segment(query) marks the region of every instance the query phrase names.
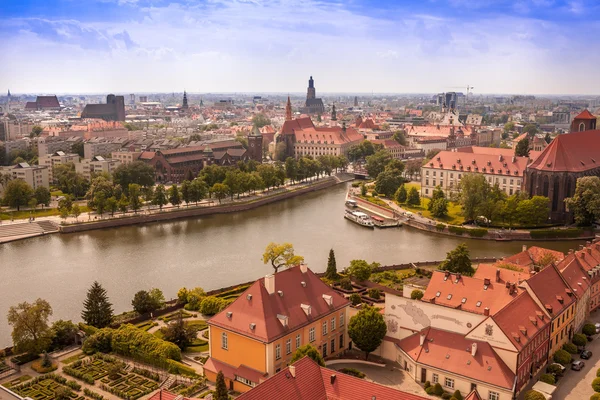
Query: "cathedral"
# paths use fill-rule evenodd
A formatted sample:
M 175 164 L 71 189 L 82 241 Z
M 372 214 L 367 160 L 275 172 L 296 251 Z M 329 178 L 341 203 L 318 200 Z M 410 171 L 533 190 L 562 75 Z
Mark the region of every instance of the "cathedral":
M 310 77 L 307 92 L 307 96 L 306 100 L 305 105 L 301 110 L 302 113 L 307 114 L 323 114 L 325 110 L 323 102 L 321 98 L 316 98 L 316 90 L 314 86 L 314 81 L 311 75 Z

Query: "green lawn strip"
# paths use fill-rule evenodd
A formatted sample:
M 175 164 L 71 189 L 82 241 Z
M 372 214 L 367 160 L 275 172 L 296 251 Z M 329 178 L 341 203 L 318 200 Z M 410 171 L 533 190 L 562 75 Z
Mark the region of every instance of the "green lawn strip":
M 70 364 L 76 361 L 83 359 L 87 357 L 88 356 L 82 353 L 77 353 L 61 361 L 60 362 L 64 364 Z
M 38 218 L 39 217 L 57 216 L 61 213 L 55 208 L 47 208 L 43 209 L 39 208 L 41 209 L 36 209 L 32 214 L 31 210 L 23 210 L 10 212 L 5 210 L 0 211 L 0 220 L 23 219 L 27 219 L 31 216 Z M 88 206 L 80 205 L 80 209 L 82 213 L 89 212 Z
M 193 326 L 195 327 L 200 331 L 207 328 L 208 326 L 207 322 L 204 320 L 194 320 L 192 321 L 186 321 L 185 324 L 187 326 Z
M 10 381 L 3 384 L 2 386 L 7 387 L 5 388 L 10 388 L 14 386 L 16 386 L 32 378 L 28 375 L 24 375 Z
M 411 269 L 404 270 L 385 271 L 373 273 L 369 279 L 371 281 L 392 288 L 399 289 L 402 285 L 403 281 L 408 278 L 415 276 L 416 274 L 415 270 Z

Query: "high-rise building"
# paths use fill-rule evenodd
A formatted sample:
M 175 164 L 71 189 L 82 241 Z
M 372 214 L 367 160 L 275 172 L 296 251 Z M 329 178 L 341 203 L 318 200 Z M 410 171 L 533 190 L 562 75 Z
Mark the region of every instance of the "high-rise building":
M 316 90 L 314 86 L 314 81 L 311 75 L 309 81 L 307 92 L 307 96 L 305 106 L 302 110 L 303 113 L 310 114 L 322 114 L 325 110 L 323 102 L 321 98 L 316 98 Z

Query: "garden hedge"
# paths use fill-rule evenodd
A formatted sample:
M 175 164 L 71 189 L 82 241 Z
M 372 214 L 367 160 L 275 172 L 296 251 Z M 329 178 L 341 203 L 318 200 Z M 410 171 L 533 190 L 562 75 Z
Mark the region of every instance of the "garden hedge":
M 530 390 L 525 393 L 524 400 L 546 400 L 545 396 L 541 393 L 534 390 Z
M 539 379 L 540 381 L 548 384 L 555 385 L 556 381 L 554 375 L 550 374 L 542 374 Z
M 578 353 L 577 346 L 572 343 L 565 343 L 562 348 L 566 351 L 571 354 L 576 354 Z
M 595 334 L 596 333 L 596 329 L 594 324 L 585 324 L 582 329 L 583 334 L 587 336 L 590 336 Z
M 575 228 L 570 228 L 568 229 L 552 229 L 534 230 L 530 231 L 531 238 L 536 239 L 543 239 L 566 238 L 575 238 L 579 237 L 584 233 L 583 229 Z
M 595 378 L 592 382 L 591 386 L 595 392 L 600 392 L 600 378 Z

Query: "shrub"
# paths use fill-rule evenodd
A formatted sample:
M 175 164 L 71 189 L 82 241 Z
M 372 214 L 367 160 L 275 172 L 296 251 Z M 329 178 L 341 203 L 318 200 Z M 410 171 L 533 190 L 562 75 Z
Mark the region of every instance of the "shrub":
M 80 391 L 81 389 L 81 385 L 75 381 L 71 380 L 66 382 L 66 386 L 67 386 L 72 389 L 76 391 Z
M 381 295 L 381 291 L 379 289 L 375 288 L 372 288 L 368 290 L 368 296 L 373 299 L 380 299 Z
M 133 372 L 137 374 L 145 377 L 149 379 L 153 380 L 157 382 L 160 382 L 160 375 L 157 373 L 142 368 L 134 367 Z
M 587 343 L 587 339 L 585 335 L 581 334 L 574 334 L 572 339 L 572 343 L 577 346 L 585 346 Z
M 168 368 L 168 372 L 174 374 L 186 375 L 192 377 L 198 377 L 198 376 L 195 370 L 177 361 L 172 360 L 168 359 L 170 360 L 166 360 Z
M 347 277 L 340 280 L 340 287 L 344 290 L 351 291 L 354 289 L 349 278 L 348 279 Z
M 444 392 L 441 397 L 443 399 L 448 400 L 452 397 L 449 393 L 445 392 Z
M 458 390 L 456 390 L 453 394 L 453 398 L 455 398 L 457 400 L 463 400 L 463 398 L 461 392 Z
M 430 387 L 431 385 L 430 381 L 426 381 L 424 385 L 425 390 L 426 389 Z
M 446 225 L 442 223 L 438 223 L 436 226 L 436 230 L 441 232 L 442 230 L 443 232 L 446 227 Z
M 554 364 L 550 364 L 547 369 L 547 373 L 552 374 L 557 376 L 561 376 L 562 374 L 562 370 L 559 365 Z
M 577 228 L 570 228 L 568 229 L 546 229 L 534 230 L 530 231 L 531 238 L 536 239 L 543 239 L 566 238 L 574 238 L 579 237 L 583 234 L 584 230 Z
M 465 228 L 453 225 L 449 225 L 448 227 L 448 231 L 451 233 L 453 233 L 459 235 L 463 235 L 466 231 L 466 229 Z
M 94 392 L 87 388 L 84 388 L 84 394 L 89 397 L 95 400 L 103 400 L 104 398 L 103 396 L 95 392 Z
M 553 357 L 554 361 L 563 365 L 566 365 L 570 363 L 572 359 L 571 354 L 570 354 L 566 351 L 561 349 L 556 352 Z
M 546 400 L 545 396 L 539 392 L 538 392 L 534 390 L 530 390 L 525 393 L 524 400 Z
M 488 231 L 487 229 L 481 228 L 476 228 L 474 229 L 467 229 L 469 236 L 474 237 L 478 237 L 480 238 L 486 235 L 487 235 Z
M 424 293 L 420 290 L 416 289 L 411 292 L 411 299 L 421 300 L 424 295 Z
M 98 330 L 92 335 L 86 339 L 83 345 L 83 351 L 87 354 L 92 354 L 98 351 L 104 353 L 108 353 L 112 351 L 112 341 L 113 329 L 107 328 L 102 329 Z
M 600 400 L 600 393 L 597 393 L 593 394 L 590 398 L 590 400 Z
M 428 386 L 430 387 L 425 388 L 425 392 L 430 395 L 434 395 L 434 387 L 432 386 Z
M 600 392 L 600 378 L 595 378 L 592 382 L 592 387 L 595 392 Z
M 355 306 L 362 303 L 362 299 L 360 295 L 357 293 L 353 293 L 350 297 L 349 300 L 353 303 L 351 304 Z
M 50 365 L 48 366 L 43 366 L 43 360 L 37 360 L 39 361 L 34 361 L 31 366 L 32 369 L 37 372 L 43 374 L 50 372 L 51 372 L 57 369 L 57 364 L 50 363 Z
M 596 374 L 597 377 L 600 377 L 600 368 L 598 368 Z
M 595 334 L 596 333 L 596 329 L 594 324 L 585 324 L 582 330 L 583 334 L 587 336 L 590 336 Z
M 181 360 L 181 350 L 174 344 L 163 340 L 147 332 L 138 329 L 131 325 L 123 325 L 113 332 L 112 337 L 112 348 L 114 352 L 126 356 L 139 355 L 146 357 L 160 359 L 170 359 L 178 361 Z
M 553 385 L 557 382 L 556 381 L 554 375 L 550 374 L 542 374 L 539 379 L 542 382 Z
M 341 372 L 348 375 L 354 376 L 361 379 L 365 378 L 366 375 L 362 372 L 356 369 L 352 368 L 343 368 L 339 370 Z
M 577 346 L 576 346 L 572 343 L 565 343 L 562 348 L 566 351 L 571 354 L 576 354 L 578 353 Z
M 22 365 L 37 359 L 39 358 L 39 354 L 33 354 L 27 353 L 12 358 L 11 361 L 14 363 L 18 365 Z
M 444 392 L 444 391 L 440 383 L 436 383 L 433 387 L 433 393 L 438 396 L 441 396 Z
M 88 384 L 92 385 L 95 383 L 95 379 L 91 376 L 75 368 L 81 365 L 82 361 L 78 361 L 73 364 L 73 367 L 69 366 L 65 366 L 62 371 L 66 374 L 73 377 L 81 380 Z
M 199 310 L 202 314 L 207 315 L 214 315 L 221 311 L 222 305 L 223 300 L 214 296 L 206 296 L 201 302 Z

